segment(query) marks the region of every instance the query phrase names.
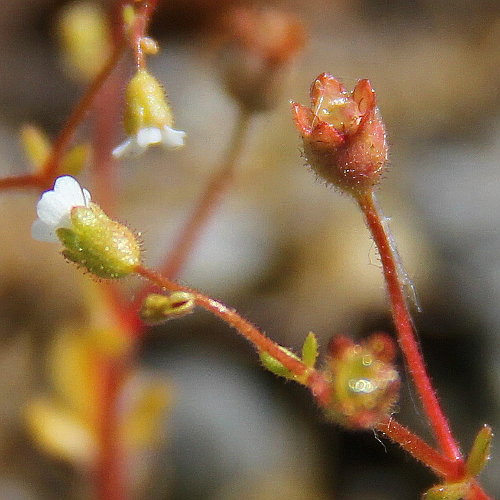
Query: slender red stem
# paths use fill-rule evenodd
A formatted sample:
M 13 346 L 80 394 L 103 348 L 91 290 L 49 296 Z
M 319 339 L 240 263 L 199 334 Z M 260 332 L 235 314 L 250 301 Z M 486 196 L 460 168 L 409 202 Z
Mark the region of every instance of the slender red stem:
M 387 232 L 382 216 L 377 208 L 373 193 L 371 191 L 357 199 L 364 214 L 369 229 L 380 254 L 394 320 L 398 335 L 398 339 L 409 370 L 425 411 L 438 441 L 440 447 L 448 458 L 452 460 L 461 461 L 462 457 L 460 450 L 454 439 L 447 420 L 441 408 L 435 391 L 430 381 L 413 327 L 410 315 L 398 270 L 397 258 L 390 236 Z
M 238 117 L 223 164 L 215 171 L 199 199 L 197 204 L 181 231 L 171 250 L 161 266 L 161 274 L 167 276 L 172 279 L 176 279 L 180 274 L 188 260 L 194 247 L 209 219 L 217 207 L 232 181 L 234 176 L 234 171 L 242 151 L 251 116 L 250 112 L 240 107 Z M 148 284 L 138 291 L 134 300 L 131 304 L 131 310 L 137 311 L 146 295 L 152 291 L 152 286 Z
M 282 350 L 280 346 L 266 336 L 250 322 L 242 317 L 234 310 L 194 289 L 181 285 L 176 282 L 169 279 L 155 271 L 149 269 L 139 265 L 136 269 L 136 273 L 149 280 L 157 286 L 170 291 L 184 291 L 192 294 L 197 305 L 210 312 L 221 319 L 230 326 L 234 328 L 244 337 L 248 340 L 260 351 L 265 351 L 298 377 L 302 375 L 307 371 L 312 371 L 305 364 L 289 355 Z
M 418 436 L 392 418 L 377 425 L 375 429 L 382 433 L 388 438 L 402 447 L 407 452 L 415 458 L 431 469 L 438 475 L 450 481 L 454 481 L 463 478 L 464 468 L 462 463 L 444 457 L 437 451 L 431 447 Z

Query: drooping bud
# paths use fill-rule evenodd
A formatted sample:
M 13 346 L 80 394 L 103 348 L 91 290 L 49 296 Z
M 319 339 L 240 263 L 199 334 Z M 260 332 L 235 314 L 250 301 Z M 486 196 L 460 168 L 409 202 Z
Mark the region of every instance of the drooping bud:
M 173 129 L 173 115 L 164 91 L 158 80 L 145 69 L 140 69 L 132 78 L 127 86 L 125 98 L 124 127 L 129 138 L 113 150 L 113 156 L 118 157 L 129 155 L 137 155 L 141 153 L 151 145 L 161 144 L 168 149 L 176 149 L 184 145 L 185 132 Z
M 194 296 L 190 293 L 181 291 L 176 291 L 169 295 L 155 294 L 149 294 L 145 299 L 141 308 L 140 315 L 143 321 L 150 324 L 165 321 L 169 319 L 178 318 L 191 313 L 196 305 Z
M 345 336 L 339 336 L 333 340 L 331 348 L 331 356 L 327 364 L 324 374 L 330 385 L 329 400 L 325 409 L 328 416 L 338 423 L 350 428 L 371 428 L 390 416 L 397 400 L 400 383 L 398 372 L 385 354 L 387 350 L 383 350 L 383 354 L 373 347 L 374 340 L 370 338 L 360 344 L 356 344 Z
M 359 80 L 352 92 L 346 91 L 343 85 L 330 74 L 323 73 L 314 82 L 311 88 L 311 108 L 292 102 L 293 120 L 303 139 L 305 156 L 311 168 L 325 181 L 354 196 L 358 197 L 370 190 L 379 182 L 386 163 L 388 151 L 385 134 L 385 129 L 376 106 L 375 94 L 368 80 Z
M 270 8 L 235 8 L 227 16 L 225 26 L 225 44 L 220 56 L 220 67 L 226 88 L 241 106 L 250 111 L 264 111 L 274 106 L 277 102 L 282 90 L 289 64 L 304 45 L 305 36 L 303 24 L 292 15 Z

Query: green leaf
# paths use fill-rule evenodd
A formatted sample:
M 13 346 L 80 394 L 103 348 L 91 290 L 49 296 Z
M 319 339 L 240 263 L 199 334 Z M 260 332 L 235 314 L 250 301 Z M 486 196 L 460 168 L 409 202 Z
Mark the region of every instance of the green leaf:
M 474 477 L 478 475 L 484 467 L 489 459 L 493 434 L 491 427 L 484 425 L 477 435 L 474 442 L 466 463 L 467 476 Z
M 302 349 L 302 360 L 304 364 L 310 368 L 314 368 L 318 354 L 318 342 L 316 337 L 313 332 L 309 332 L 304 342 Z

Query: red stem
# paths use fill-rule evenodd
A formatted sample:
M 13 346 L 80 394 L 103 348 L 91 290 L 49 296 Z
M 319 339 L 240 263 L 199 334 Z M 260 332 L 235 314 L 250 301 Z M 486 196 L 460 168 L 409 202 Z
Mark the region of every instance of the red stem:
M 312 371 L 306 365 L 299 360 L 293 358 L 283 351 L 280 346 L 267 337 L 257 328 L 251 323 L 238 314 L 235 310 L 227 307 L 223 304 L 205 295 L 198 291 L 182 285 L 163 276 L 157 272 L 141 266 L 136 267 L 136 273 L 147 279 L 159 287 L 172 291 L 184 291 L 192 294 L 197 305 L 210 312 L 221 319 L 230 326 L 234 328 L 260 351 L 265 351 L 297 376 L 301 376 L 307 371 Z
M 444 457 L 411 431 L 393 419 L 392 418 L 377 425 L 376 430 L 380 431 L 388 438 L 402 447 L 407 452 L 415 458 L 431 469 L 438 475 L 450 481 L 455 481 L 461 479 L 464 473 L 464 468 L 462 463 Z
M 430 381 L 413 327 L 398 270 L 398 265 L 391 240 L 375 202 L 373 191 L 359 197 L 358 202 L 363 212 L 369 229 L 380 254 L 394 320 L 398 335 L 398 339 L 408 367 L 423 406 L 441 449 L 450 460 L 462 461 L 462 455 L 453 437 L 447 420 L 441 408 L 435 391 Z

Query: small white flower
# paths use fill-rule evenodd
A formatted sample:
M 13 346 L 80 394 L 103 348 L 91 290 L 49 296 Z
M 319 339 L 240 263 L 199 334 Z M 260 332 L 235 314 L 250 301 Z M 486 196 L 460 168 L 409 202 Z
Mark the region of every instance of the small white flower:
M 56 230 L 60 228 L 72 228 L 71 215 L 72 207 L 83 206 L 88 207 L 91 199 L 90 193 L 85 189 L 81 187 L 76 179 L 70 176 L 63 176 L 56 179 L 53 190 L 44 192 L 37 204 L 37 211 L 38 219 L 32 224 L 32 237 L 37 240 L 48 242 L 58 242 L 59 240 L 56 234 Z
M 187 134 L 183 131 L 175 130 L 165 124 L 163 127 L 145 127 L 138 130 L 136 135 L 131 136 L 121 144 L 114 149 L 112 153 L 115 158 L 119 158 L 125 156 L 136 156 L 142 153 L 151 145 L 155 145 L 159 144 L 168 149 L 176 149 L 184 146 L 184 139 Z

